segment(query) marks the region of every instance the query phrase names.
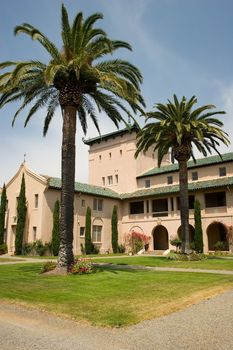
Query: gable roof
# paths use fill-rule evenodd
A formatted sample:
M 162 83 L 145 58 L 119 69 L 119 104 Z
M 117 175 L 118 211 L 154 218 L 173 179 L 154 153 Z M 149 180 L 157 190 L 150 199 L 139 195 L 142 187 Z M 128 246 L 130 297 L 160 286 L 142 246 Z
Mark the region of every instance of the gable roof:
M 149 188 L 140 190 L 130 193 L 126 193 L 121 195 L 121 199 L 134 199 L 144 197 L 161 197 L 165 195 L 176 193 L 178 194 L 179 192 L 179 185 L 166 185 L 165 187 Z M 188 190 L 191 191 L 196 191 L 204 189 L 215 189 L 227 186 L 232 186 L 233 184 L 233 177 L 223 177 L 225 178 L 214 179 L 216 180 L 201 181 L 193 182 L 188 184 Z
M 111 198 L 116 199 L 120 199 L 120 198 L 119 194 L 114 191 L 110 189 L 98 186 L 86 184 L 85 183 L 75 182 L 75 192 L 80 192 L 84 194 L 88 194 L 98 196 Z M 52 177 L 48 179 L 48 187 L 50 188 L 57 189 L 61 190 L 61 178 Z
M 188 168 L 188 169 L 201 167 L 204 166 L 233 161 L 233 152 L 229 152 L 231 153 L 226 153 L 222 155 L 222 159 L 219 155 L 196 159 L 196 163 L 192 160 L 187 162 Z M 137 177 L 137 178 L 141 178 L 155 175 L 167 173 L 174 172 L 178 171 L 179 168 L 177 163 L 165 166 L 161 166 L 160 168 L 156 167 L 138 176 Z
M 135 131 L 139 131 L 139 128 L 135 125 L 132 126 L 128 128 L 127 127 L 123 129 L 100 136 L 93 138 L 84 140 L 83 138 L 83 142 L 88 145 L 90 146 L 96 143 L 99 143 L 103 141 L 107 141 L 109 139 L 114 138 L 118 136 L 122 136 L 125 134 L 129 133 L 129 134 Z

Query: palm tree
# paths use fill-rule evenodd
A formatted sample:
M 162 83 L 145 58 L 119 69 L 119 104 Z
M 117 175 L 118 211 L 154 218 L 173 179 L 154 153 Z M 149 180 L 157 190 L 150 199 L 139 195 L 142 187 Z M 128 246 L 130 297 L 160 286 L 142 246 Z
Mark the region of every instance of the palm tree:
M 179 167 L 180 203 L 181 226 L 182 232 L 182 253 L 190 253 L 189 234 L 189 212 L 188 189 L 188 178 L 187 163 L 191 156 L 195 162 L 193 150 L 193 146 L 196 146 L 197 150 L 205 156 L 213 150 L 217 152 L 221 156 L 217 148 L 222 141 L 227 146 L 229 143 L 228 134 L 222 130 L 223 123 L 212 116 L 218 114 L 224 114 L 224 111 L 209 111 L 216 106 L 210 105 L 205 105 L 195 109 L 192 107 L 198 102 L 194 95 L 188 102 L 184 96 L 179 103 L 175 94 L 173 103 L 169 99 L 167 104 L 163 104 L 159 103 L 154 106 L 158 110 L 146 113 L 146 121 L 152 121 L 144 126 L 137 135 L 137 149 L 135 156 L 137 157 L 141 151 L 145 152 L 151 147 L 158 151 L 158 166 L 160 166 L 164 156 L 171 150 L 171 159 L 173 163 L 177 160 Z
M 117 49 L 124 48 L 131 50 L 130 44 L 117 40 L 110 40 L 102 29 L 93 27 L 96 21 L 103 18 L 102 14 L 96 13 L 85 19 L 81 11 L 76 15 L 71 25 L 66 8 L 62 4 L 61 19 L 62 30 L 61 34 L 63 46 L 60 51 L 42 32 L 26 22 L 15 28 L 15 34 L 24 33 L 40 43 L 50 56 L 50 61 L 46 64 L 36 60 L 22 61 L 24 62 L 8 61 L 0 64 L 0 69 L 4 70 L 0 77 L 0 108 L 11 102 L 21 100 L 22 104 L 14 115 L 12 124 L 24 108 L 30 106 L 25 122 L 25 127 L 33 115 L 41 108 L 47 108 L 44 124 L 43 134 L 46 135 L 50 123 L 57 107 L 61 107 L 63 122 L 62 151 L 62 173 L 60 237 L 60 244 L 58 262 L 58 268 L 63 270 L 69 267 L 73 262 L 72 244 L 73 240 L 73 209 L 75 170 L 75 150 L 76 120 L 78 116 L 82 129 L 86 134 L 88 114 L 99 132 L 97 112 L 104 112 L 118 128 L 119 122 L 124 121 L 121 111 L 132 117 L 126 106 L 128 105 L 134 112 L 143 108 L 144 102 L 139 88 L 142 81 L 142 77 L 138 69 L 127 61 L 118 59 L 102 60 L 106 55 L 114 53 Z

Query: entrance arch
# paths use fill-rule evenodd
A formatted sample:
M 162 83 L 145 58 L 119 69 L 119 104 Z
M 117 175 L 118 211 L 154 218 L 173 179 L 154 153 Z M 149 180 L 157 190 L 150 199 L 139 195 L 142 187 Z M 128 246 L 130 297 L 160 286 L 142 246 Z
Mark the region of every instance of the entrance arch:
M 167 229 L 163 226 L 161 225 L 157 225 L 153 230 L 152 237 L 153 235 L 153 246 L 154 250 L 166 250 L 169 248 L 168 239 L 168 233 Z
M 222 248 L 220 245 L 218 250 L 222 250 L 227 251 L 229 250 L 229 246 L 227 238 L 227 230 L 224 224 L 220 222 L 212 222 L 207 228 L 208 246 L 208 250 L 216 250 L 215 244 L 218 242 L 222 242 Z
M 189 224 L 189 241 L 191 244 L 194 240 L 195 230 L 193 226 Z M 177 233 L 179 240 L 182 240 L 181 225 L 178 229 Z

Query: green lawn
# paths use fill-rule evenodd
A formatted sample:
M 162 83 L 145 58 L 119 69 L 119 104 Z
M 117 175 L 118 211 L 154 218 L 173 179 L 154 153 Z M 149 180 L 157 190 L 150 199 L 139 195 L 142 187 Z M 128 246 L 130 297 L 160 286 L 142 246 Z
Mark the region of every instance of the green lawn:
M 39 275 L 41 264 L 26 263 L 0 266 L 0 300 L 6 300 L 19 302 L 53 312 L 66 315 L 80 321 L 87 321 L 94 325 L 109 326 L 123 326 L 137 323 L 143 320 L 161 316 L 185 307 L 204 298 L 217 294 L 229 288 L 233 288 L 233 276 L 227 275 L 170 272 L 134 271 L 113 270 L 102 268 L 99 272 L 89 275 L 71 275 L 67 276 Z
M 210 257 L 206 260 L 194 261 L 179 261 L 169 260 L 164 257 L 160 257 L 132 256 L 133 257 L 109 258 L 100 258 L 96 259 L 96 258 L 91 259 L 95 262 L 103 262 L 115 264 L 134 265 L 150 266 L 161 267 L 170 267 L 185 268 L 192 269 L 196 268 L 201 269 L 226 270 L 233 270 L 233 259 L 226 259 L 218 257 Z

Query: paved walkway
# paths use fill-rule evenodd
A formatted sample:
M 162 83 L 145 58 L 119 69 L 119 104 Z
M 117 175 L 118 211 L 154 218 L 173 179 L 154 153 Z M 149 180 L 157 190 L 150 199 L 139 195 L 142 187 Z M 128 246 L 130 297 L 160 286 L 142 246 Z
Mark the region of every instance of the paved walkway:
M 84 324 L 75 322 L 43 312 L 8 303 L 0 303 L 0 350 L 44 350 L 44 349 L 55 350 L 133 350 L 233 350 L 233 344 L 232 328 L 233 320 L 233 291 L 229 291 L 219 296 L 201 302 L 186 309 L 161 318 L 143 322 L 137 325 L 122 329 L 112 329 L 92 327 Z

